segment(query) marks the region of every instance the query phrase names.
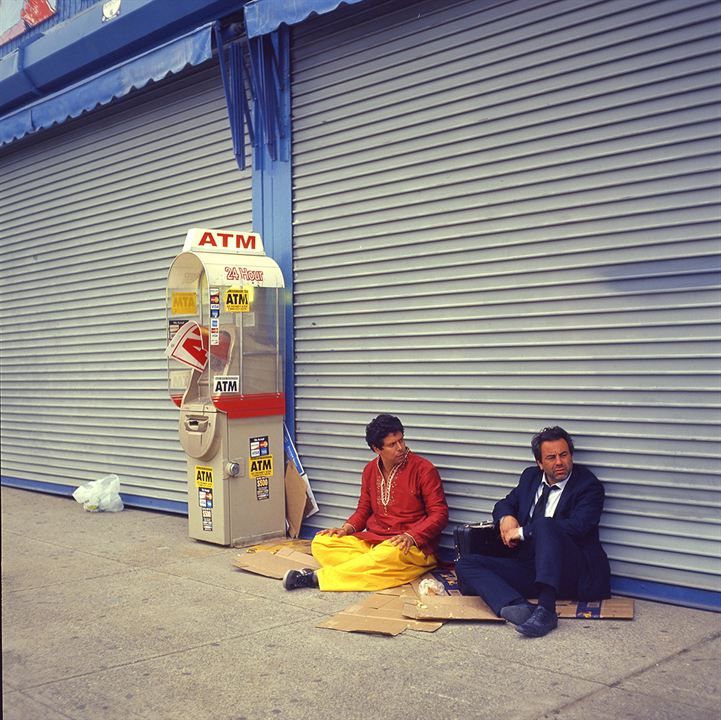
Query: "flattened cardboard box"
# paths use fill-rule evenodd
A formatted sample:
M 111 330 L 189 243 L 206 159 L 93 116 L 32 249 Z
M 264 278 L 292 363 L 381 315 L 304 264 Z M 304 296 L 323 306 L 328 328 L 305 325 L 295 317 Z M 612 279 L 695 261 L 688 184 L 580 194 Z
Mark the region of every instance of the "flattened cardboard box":
M 270 543 L 265 547 L 259 546 L 238 554 L 233 558 L 233 565 L 243 570 L 268 577 L 281 579 L 287 570 L 309 568 L 316 569 L 321 566 L 312 555 L 297 550 L 292 547 L 293 543 L 274 544 Z
M 403 608 L 403 615 L 420 620 L 476 620 L 505 622 L 502 618 L 496 617 L 492 610 L 477 596 L 427 596 L 414 601 L 407 599 Z M 556 604 L 556 611 L 559 618 L 564 619 L 634 619 L 634 601 L 629 598 L 612 598 L 595 602 L 581 602 L 573 600 L 559 600 Z
M 472 596 L 451 595 L 442 596 L 426 596 L 413 601 L 405 600 L 403 607 L 403 616 L 421 620 L 467 620 L 501 622 L 505 622 L 504 618 L 499 618 L 480 597 Z
M 374 593 L 364 600 L 351 606 L 319 623 L 316 627 L 351 632 L 359 632 L 394 636 L 408 629 L 427 632 L 433 632 L 442 626 L 443 622 L 433 622 L 408 618 L 403 616 L 403 607 L 410 597 L 416 597 L 414 593 L 412 595 L 402 594 L 395 595 L 389 594 Z
M 408 584 L 378 592 L 319 623 L 317 627 L 337 630 L 394 636 L 408 629 L 433 633 L 448 620 L 502 622 L 480 598 L 460 595 L 453 572 L 436 570 Z M 288 569 L 319 568 L 319 563 L 309 554 L 311 541 L 279 539 L 245 549 L 235 557 L 233 563 L 237 568 L 280 580 Z M 556 611 L 560 618 L 597 619 L 633 619 L 634 603 L 631 598 L 613 598 L 599 602 L 557 601 Z M 442 581 L 447 594 L 420 596 L 419 585 L 427 577 Z
M 605 600 L 588 602 L 573 600 L 557 600 L 556 605 L 556 611 L 559 618 L 566 619 L 634 619 L 634 599 L 624 597 L 613 597 Z M 449 595 L 462 597 L 459 592 L 457 578 L 454 570 L 437 570 L 432 571 L 433 576 L 443 583 Z M 448 617 L 444 619 L 474 619 L 473 618 Z M 444 605 L 433 605 L 434 611 Z M 428 611 L 424 611 L 423 616 L 428 616 Z M 453 605 L 447 602 L 449 608 Z M 530 601 L 536 603 L 535 598 Z
M 305 483 L 299 474 L 293 463 L 289 460 L 286 465 L 286 469 L 284 478 L 285 488 L 286 512 L 286 518 L 288 526 L 288 535 L 292 538 L 298 538 L 300 531 L 302 522 L 306 514 L 308 500 Z
M 556 611 L 559 618 L 592 619 L 623 619 L 632 620 L 634 616 L 634 599 L 625 597 L 614 597 L 605 600 L 590 602 L 584 602 L 572 600 L 560 600 L 556 602 Z
M 404 609 L 414 607 L 429 600 L 470 600 L 485 607 L 485 614 L 481 619 L 499 620 L 479 598 L 471 598 L 451 597 L 447 595 L 437 596 L 425 596 L 420 600 L 419 587 L 422 581 L 427 578 L 438 578 L 438 573 L 432 571 L 408 584 L 380 591 L 334 615 L 319 623 L 317 627 L 350 632 L 357 632 L 395 636 L 408 629 L 426 632 L 434 632 L 444 624 L 439 618 L 432 619 L 412 616 L 406 613 Z

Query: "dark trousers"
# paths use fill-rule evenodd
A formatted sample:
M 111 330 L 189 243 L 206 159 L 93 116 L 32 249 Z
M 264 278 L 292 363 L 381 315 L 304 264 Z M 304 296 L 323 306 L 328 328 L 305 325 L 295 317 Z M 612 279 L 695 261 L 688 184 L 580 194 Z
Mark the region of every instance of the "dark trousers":
M 533 523 L 532 537 L 522 542 L 513 558 L 501 558 L 472 554 L 461 557 L 456 564 L 456 571 L 462 595 L 479 595 L 497 615 L 501 608 L 524 598 L 537 597 L 539 583 L 555 588 L 557 597 L 574 598 L 577 594 L 578 582 L 582 561 L 582 554 L 573 540 L 560 530 L 551 518 L 543 518 Z

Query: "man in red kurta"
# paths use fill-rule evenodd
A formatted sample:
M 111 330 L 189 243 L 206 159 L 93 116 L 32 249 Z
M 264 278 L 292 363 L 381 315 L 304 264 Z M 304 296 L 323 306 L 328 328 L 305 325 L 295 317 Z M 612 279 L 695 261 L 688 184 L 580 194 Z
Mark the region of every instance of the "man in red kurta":
M 330 528 L 317 534 L 312 543 L 312 553 L 321 565 L 319 570 L 288 570 L 283 579 L 284 588 L 290 590 L 302 587 L 317 587 L 325 591 L 375 591 L 408 583 L 437 565 L 436 556 L 440 535 L 448 520 L 448 509 L 440 477 L 432 463 L 411 451 L 405 444 L 403 427 L 399 419 L 390 415 L 379 415 L 366 427 L 366 441 L 378 457 L 367 464 L 363 472 L 360 497 L 356 510 L 341 527 Z

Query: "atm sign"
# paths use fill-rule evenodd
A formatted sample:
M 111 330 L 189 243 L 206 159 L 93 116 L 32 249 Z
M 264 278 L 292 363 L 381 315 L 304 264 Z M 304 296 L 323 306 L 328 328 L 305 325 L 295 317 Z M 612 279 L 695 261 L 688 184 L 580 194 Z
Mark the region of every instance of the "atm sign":
M 249 312 L 250 308 L 250 304 L 249 293 L 247 288 L 240 289 L 236 288 L 230 288 L 225 292 L 224 303 L 226 311 L 231 312 Z
M 196 294 L 195 292 L 173 292 L 171 298 L 171 315 L 194 315 L 197 313 Z
M 195 466 L 196 486 L 200 488 L 213 488 L 213 468 L 208 466 Z
M 213 390 L 214 394 L 233 393 L 239 393 L 239 376 L 215 376 L 213 382 Z
M 253 458 L 249 458 L 249 474 L 250 478 L 266 477 L 273 474 L 273 458 L 270 454 L 266 456 Z

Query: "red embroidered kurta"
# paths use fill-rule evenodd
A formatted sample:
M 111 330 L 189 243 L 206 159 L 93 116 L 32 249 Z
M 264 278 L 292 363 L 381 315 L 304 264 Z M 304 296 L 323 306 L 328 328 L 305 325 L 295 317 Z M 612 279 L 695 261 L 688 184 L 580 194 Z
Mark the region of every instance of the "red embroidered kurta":
M 411 535 L 420 549 L 427 555 L 436 553 L 441 532 L 448 522 L 448 508 L 438 471 L 429 461 L 409 451 L 404 465 L 397 471 L 391 488 L 389 502 L 385 508 L 381 501 L 381 472 L 378 458 L 368 463 L 363 471 L 360 497 L 356 511 L 346 521 L 356 529 L 355 535 L 372 544 L 377 544 L 393 536 L 403 533 Z

